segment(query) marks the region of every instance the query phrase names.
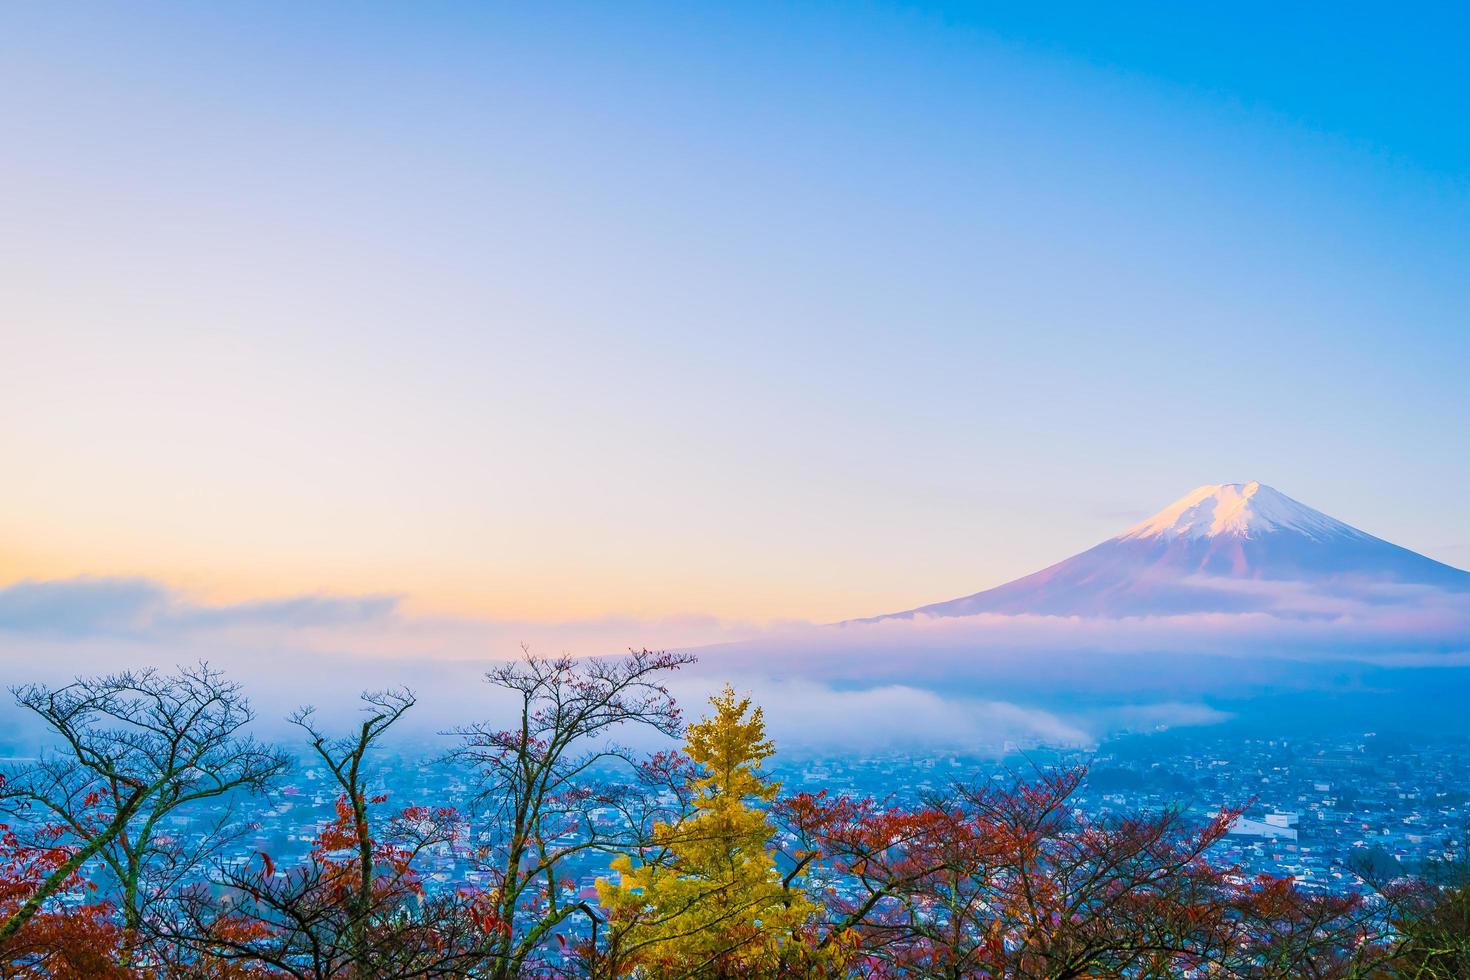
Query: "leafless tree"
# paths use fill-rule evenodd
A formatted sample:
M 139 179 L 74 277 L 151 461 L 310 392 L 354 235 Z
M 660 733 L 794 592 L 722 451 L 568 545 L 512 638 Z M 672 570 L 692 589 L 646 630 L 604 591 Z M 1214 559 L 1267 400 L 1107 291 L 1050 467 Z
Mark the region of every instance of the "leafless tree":
M 369 796 L 369 754 L 384 735 L 416 703 L 411 691 L 397 690 L 363 694 L 364 720 L 348 735 L 332 736 L 318 726 L 312 708 L 303 708 L 290 719 L 305 732 L 312 752 L 330 773 L 339 791 L 336 817 L 319 836 L 303 864 L 279 871 L 267 854 L 245 863 L 220 864 L 213 882 L 226 891 L 224 902 L 205 889 L 190 890 L 178 901 L 175 946 L 192 965 L 220 964 L 307 980 L 333 980 L 345 976 L 388 980 L 469 975 L 486 957 L 489 944 L 486 923 L 493 918 L 472 897 L 426 896 L 415 864 L 426 851 L 458 840 L 461 820 L 451 808 L 412 806 L 379 817 L 376 810 L 387 798 Z
M 102 860 L 119 882 L 118 906 L 129 933 L 138 930 L 151 908 L 180 878 L 210 854 L 221 837 L 204 833 L 191 845 L 159 833 L 163 819 L 205 800 L 264 790 L 289 764 L 283 753 L 244 734 L 254 715 L 239 685 L 205 663 L 166 674 L 151 669 L 80 679 L 58 688 L 35 684 L 11 688 L 18 704 L 37 715 L 60 739 L 59 747 L 46 750 L 38 761 L 6 775 L 0 806 L 32 825 L 51 824 L 63 828 L 73 852 L 0 927 L 0 942 L 14 934 L 92 857 Z
M 357 879 L 348 899 L 347 939 L 354 959 L 360 966 L 367 961 L 366 933 L 373 910 L 373 886 L 376 872 L 363 764 L 372 745 L 416 703 L 412 692 L 405 690 L 364 693 L 362 697 L 366 716 L 355 733 L 349 736 L 328 737 L 314 723 L 314 710 L 309 707 L 299 710 L 290 720 L 305 731 L 311 748 L 326 765 L 351 809 L 351 829 L 357 851 Z
M 509 728 L 487 723 L 454 730 L 461 743 L 451 758 L 474 767 L 480 776 L 479 810 L 488 820 L 485 864 L 493 877 L 493 901 L 502 927 L 495 939 L 490 975 L 500 980 L 521 975 L 571 915 L 581 912 L 596 920 L 589 905 L 576 900 L 565 870 L 570 858 L 590 850 L 610 852 L 629 847 L 648 824 L 649 797 L 639 792 L 641 758 L 610 740 L 622 728 L 645 728 L 673 737 L 683 729 L 679 711 L 663 680 L 668 673 L 694 661 L 692 656 L 643 650 L 615 659 L 542 658 L 526 652 L 521 659 L 489 671 L 485 681 L 516 696 L 519 703 Z M 628 779 L 616 780 L 603 770 L 621 766 Z

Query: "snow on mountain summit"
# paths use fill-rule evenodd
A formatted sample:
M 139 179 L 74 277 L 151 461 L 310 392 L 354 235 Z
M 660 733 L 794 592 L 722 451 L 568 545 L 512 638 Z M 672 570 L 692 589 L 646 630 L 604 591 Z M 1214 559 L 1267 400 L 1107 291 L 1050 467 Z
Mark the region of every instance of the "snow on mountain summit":
M 1321 541 L 1343 538 L 1363 538 L 1364 533 L 1256 481 L 1244 484 L 1222 484 L 1201 486 L 1148 519 L 1124 532 L 1116 540 L 1234 537 L 1255 538 L 1267 533 L 1290 531 Z
M 1436 593 L 1470 596 L 1470 574 L 1365 533 L 1257 482 L 1202 486 L 1126 532 L 1030 575 L 970 595 L 877 618 L 967 616 L 981 613 L 1113 617 L 1278 611 L 1298 602 L 1313 616 L 1368 595 L 1380 603 L 1395 597 Z

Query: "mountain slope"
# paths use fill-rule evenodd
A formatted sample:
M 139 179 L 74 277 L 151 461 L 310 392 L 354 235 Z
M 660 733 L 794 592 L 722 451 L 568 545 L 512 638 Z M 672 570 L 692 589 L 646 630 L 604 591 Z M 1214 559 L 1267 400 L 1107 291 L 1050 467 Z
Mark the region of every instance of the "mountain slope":
M 964 597 L 882 617 L 963 616 L 983 613 L 1096 616 L 1108 617 L 1270 610 L 1320 597 L 1345 597 L 1381 603 L 1414 588 L 1470 593 L 1470 574 L 1360 531 L 1260 483 L 1203 485 L 1147 520 L 1081 554 L 1007 584 Z

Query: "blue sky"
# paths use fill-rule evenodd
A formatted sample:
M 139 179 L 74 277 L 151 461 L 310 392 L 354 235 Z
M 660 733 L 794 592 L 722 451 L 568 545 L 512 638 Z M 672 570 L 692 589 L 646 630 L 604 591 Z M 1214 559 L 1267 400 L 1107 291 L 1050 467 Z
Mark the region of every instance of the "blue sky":
M 980 6 L 742 5 L 20 5 L 0 12 L 0 114 L 10 135 L 1 161 L 0 429 L 0 582 L 80 575 L 142 576 L 232 603 L 300 592 L 403 595 L 409 608 L 525 619 L 611 615 L 839 619 L 975 592 L 1083 549 L 1202 483 L 1258 479 L 1352 524 L 1462 567 L 1470 564 L 1469 494 L 1470 98 L 1464 12 L 1370 8 Z

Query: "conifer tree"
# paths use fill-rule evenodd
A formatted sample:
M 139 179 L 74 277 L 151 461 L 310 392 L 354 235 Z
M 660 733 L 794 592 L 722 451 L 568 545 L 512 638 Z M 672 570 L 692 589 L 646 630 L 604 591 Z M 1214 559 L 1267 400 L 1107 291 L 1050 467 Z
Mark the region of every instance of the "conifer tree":
M 610 910 L 607 973 L 670 977 L 768 976 L 791 971 L 804 954 L 801 936 L 815 908 L 779 871 L 772 848 L 773 827 L 764 808 L 776 795 L 780 786 L 761 772 L 761 763 L 775 751 L 766 737 L 762 711 L 727 687 L 710 701 L 714 714 L 689 728 L 686 753 L 692 763 L 689 810 L 681 819 L 657 824 L 637 866 L 627 854 L 611 863 L 619 881 L 599 880 L 600 901 Z

